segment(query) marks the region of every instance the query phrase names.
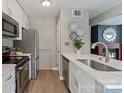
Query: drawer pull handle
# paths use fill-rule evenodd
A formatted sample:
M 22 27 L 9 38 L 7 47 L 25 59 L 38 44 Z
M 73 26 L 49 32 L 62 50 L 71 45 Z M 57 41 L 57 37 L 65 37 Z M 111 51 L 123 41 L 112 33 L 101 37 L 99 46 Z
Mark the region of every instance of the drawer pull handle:
M 11 77 L 10 75 L 8 79 L 5 80 L 7 81 L 11 79 L 12 78 L 12 74 Z

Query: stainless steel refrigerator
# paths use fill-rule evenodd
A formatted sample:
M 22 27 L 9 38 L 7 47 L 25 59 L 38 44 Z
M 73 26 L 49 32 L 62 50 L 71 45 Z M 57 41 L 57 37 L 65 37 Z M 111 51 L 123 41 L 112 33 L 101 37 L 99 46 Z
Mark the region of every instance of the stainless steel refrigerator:
M 19 47 L 25 50 L 23 51 L 26 52 L 32 53 L 32 56 L 31 59 L 32 57 L 31 62 L 32 60 L 31 65 L 31 79 L 36 79 L 38 71 L 39 65 L 39 35 L 37 31 L 32 29 L 26 30 L 27 29 L 23 29 L 22 34 L 22 40 L 16 41 L 15 40 L 14 45 Z

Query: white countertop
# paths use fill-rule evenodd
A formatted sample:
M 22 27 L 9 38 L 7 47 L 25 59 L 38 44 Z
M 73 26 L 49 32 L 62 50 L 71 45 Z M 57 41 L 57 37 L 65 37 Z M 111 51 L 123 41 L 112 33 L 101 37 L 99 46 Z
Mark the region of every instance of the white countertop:
M 2 76 L 6 75 L 8 73 L 14 69 L 15 69 L 15 66 L 17 65 L 13 64 L 2 64 Z
M 120 71 L 114 71 L 116 72 L 108 71 L 109 72 L 104 71 L 100 71 L 93 69 L 90 67 L 78 61 L 77 59 L 92 59 L 106 65 L 116 68 L 121 70 L 122 68 L 122 62 L 117 60 L 111 59 L 109 63 L 105 63 L 104 61 L 104 57 L 99 56 L 91 54 L 87 55 L 82 55 L 84 54 L 79 55 L 72 53 L 73 54 L 69 53 L 62 53 L 63 56 L 69 60 L 74 63 L 83 70 L 84 70 L 92 76 L 96 81 L 104 86 L 104 87 L 108 88 L 112 89 L 110 88 L 114 88 L 118 89 L 122 88 L 122 72 Z M 99 61 L 99 57 L 103 58 L 102 59 L 102 60 Z

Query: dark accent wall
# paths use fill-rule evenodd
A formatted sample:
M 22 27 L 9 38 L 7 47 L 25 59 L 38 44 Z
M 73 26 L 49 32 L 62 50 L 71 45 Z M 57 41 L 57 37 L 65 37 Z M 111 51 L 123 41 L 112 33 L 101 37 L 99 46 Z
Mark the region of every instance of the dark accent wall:
M 122 41 L 122 25 L 98 25 L 91 27 L 91 43 L 97 42 L 100 41 L 98 42 L 110 43 L 114 44 L 117 43 L 121 43 Z M 104 40 L 103 35 L 103 31 L 107 28 L 109 27 L 114 28 L 116 30 L 117 34 L 116 40 L 115 40 L 112 42 L 108 42 Z
M 98 35 L 99 37 L 98 32 L 98 25 L 91 27 L 91 43 L 99 42 L 98 41 Z

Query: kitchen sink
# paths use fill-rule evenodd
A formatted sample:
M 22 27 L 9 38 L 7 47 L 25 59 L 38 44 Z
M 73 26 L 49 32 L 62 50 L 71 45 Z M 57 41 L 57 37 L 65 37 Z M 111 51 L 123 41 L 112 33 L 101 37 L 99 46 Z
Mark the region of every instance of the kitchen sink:
M 96 70 L 103 71 L 122 71 L 115 68 L 105 65 L 96 61 L 88 59 L 77 59 L 77 60 L 86 65 L 87 65 L 92 68 Z

